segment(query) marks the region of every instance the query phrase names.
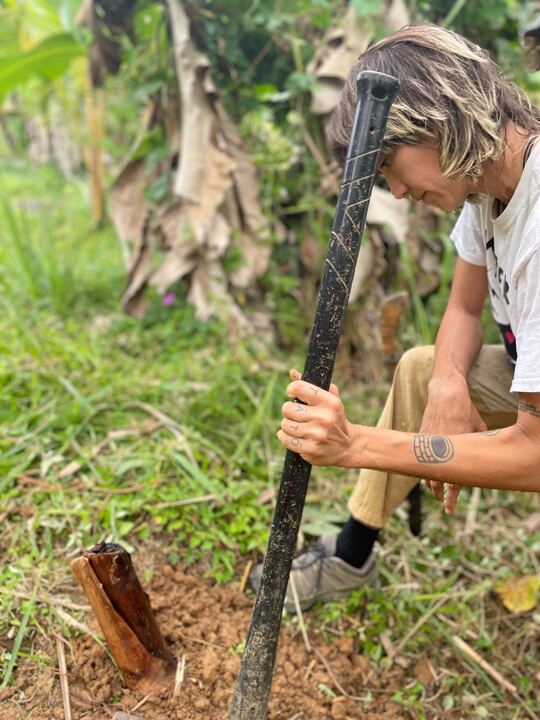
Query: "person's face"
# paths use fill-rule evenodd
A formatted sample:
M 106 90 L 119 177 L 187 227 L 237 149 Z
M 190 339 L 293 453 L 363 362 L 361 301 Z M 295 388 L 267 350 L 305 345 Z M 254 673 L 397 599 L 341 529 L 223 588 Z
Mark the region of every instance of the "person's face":
M 441 171 L 437 149 L 432 146 L 424 144 L 416 145 L 402 145 L 392 152 L 379 166 L 379 170 L 383 175 L 392 194 L 398 199 L 409 196 L 415 200 L 438 207 L 447 212 L 457 209 L 474 190 L 471 181 L 466 178 L 458 179 L 449 179 L 444 177 Z

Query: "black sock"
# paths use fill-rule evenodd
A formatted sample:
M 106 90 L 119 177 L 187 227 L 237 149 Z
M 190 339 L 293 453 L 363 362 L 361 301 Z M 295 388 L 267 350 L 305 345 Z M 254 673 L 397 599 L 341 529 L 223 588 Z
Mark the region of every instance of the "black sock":
M 380 530 L 365 525 L 351 516 L 338 535 L 335 555 L 354 567 L 359 568 L 363 565 L 369 556 L 377 539 Z

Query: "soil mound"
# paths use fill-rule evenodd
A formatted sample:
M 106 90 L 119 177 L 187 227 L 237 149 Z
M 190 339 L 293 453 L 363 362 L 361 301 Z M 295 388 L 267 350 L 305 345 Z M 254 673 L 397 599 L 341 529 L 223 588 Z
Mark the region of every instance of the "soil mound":
M 245 639 L 253 607 L 253 597 L 247 597 L 231 587 L 216 586 L 180 568 L 164 566 L 147 589 L 161 630 L 172 651 L 180 661 L 185 658 L 184 680 L 176 697 L 145 698 L 125 688 L 111 660 L 103 648 L 87 634 L 73 640 L 66 654 L 73 720 L 107 720 L 124 711 L 144 720 L 226 720 L 240 663 L 242 644 Z M 309 632 L 313 650 L 308 654 L 299 631 L 282 628 L 268 713 L 269 720 L 357 720 L 388 720 L 408 717 L 407 713 L 388 698 L 405 682 L 401 668 L 374 673 L 368 659 L 353 653 L 353 639 L 341 636 L 329 646 Z M 0 697 L 0 720 L 65 720 L 56 662 L 52 647 L 39 650 L 50 657 L 51 665 L 29 660 L 19 662 L 15 685 L 4 690 Z

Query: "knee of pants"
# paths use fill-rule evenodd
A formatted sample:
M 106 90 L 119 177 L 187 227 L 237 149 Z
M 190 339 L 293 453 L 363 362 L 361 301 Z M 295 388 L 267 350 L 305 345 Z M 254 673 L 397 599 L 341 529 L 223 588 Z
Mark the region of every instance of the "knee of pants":
M 424 386 L 431 378 L 433 368 L 434 346 L 422 346 L 407 350 L 401 358 L 396 368 L 395 381 L 404 381 L 420 386 Z

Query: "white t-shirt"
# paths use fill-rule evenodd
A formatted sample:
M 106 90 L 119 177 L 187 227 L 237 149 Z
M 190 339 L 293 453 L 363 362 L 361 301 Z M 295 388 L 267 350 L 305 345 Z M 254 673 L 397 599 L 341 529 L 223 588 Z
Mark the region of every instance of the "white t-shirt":
M 495 201 L 492 197 L 483 196 L 479 204 L 466 202 L 451 235 L 459 257 L 472 264 L 486 267 L 493 315 L 501 330 L 508 353 L 516 363 L 511 392 L 540 392 L 540 142 L 536 142 L 523 171 L 518 185 L 508 205 L 498 217 L 494 218 L 493 205 Z

